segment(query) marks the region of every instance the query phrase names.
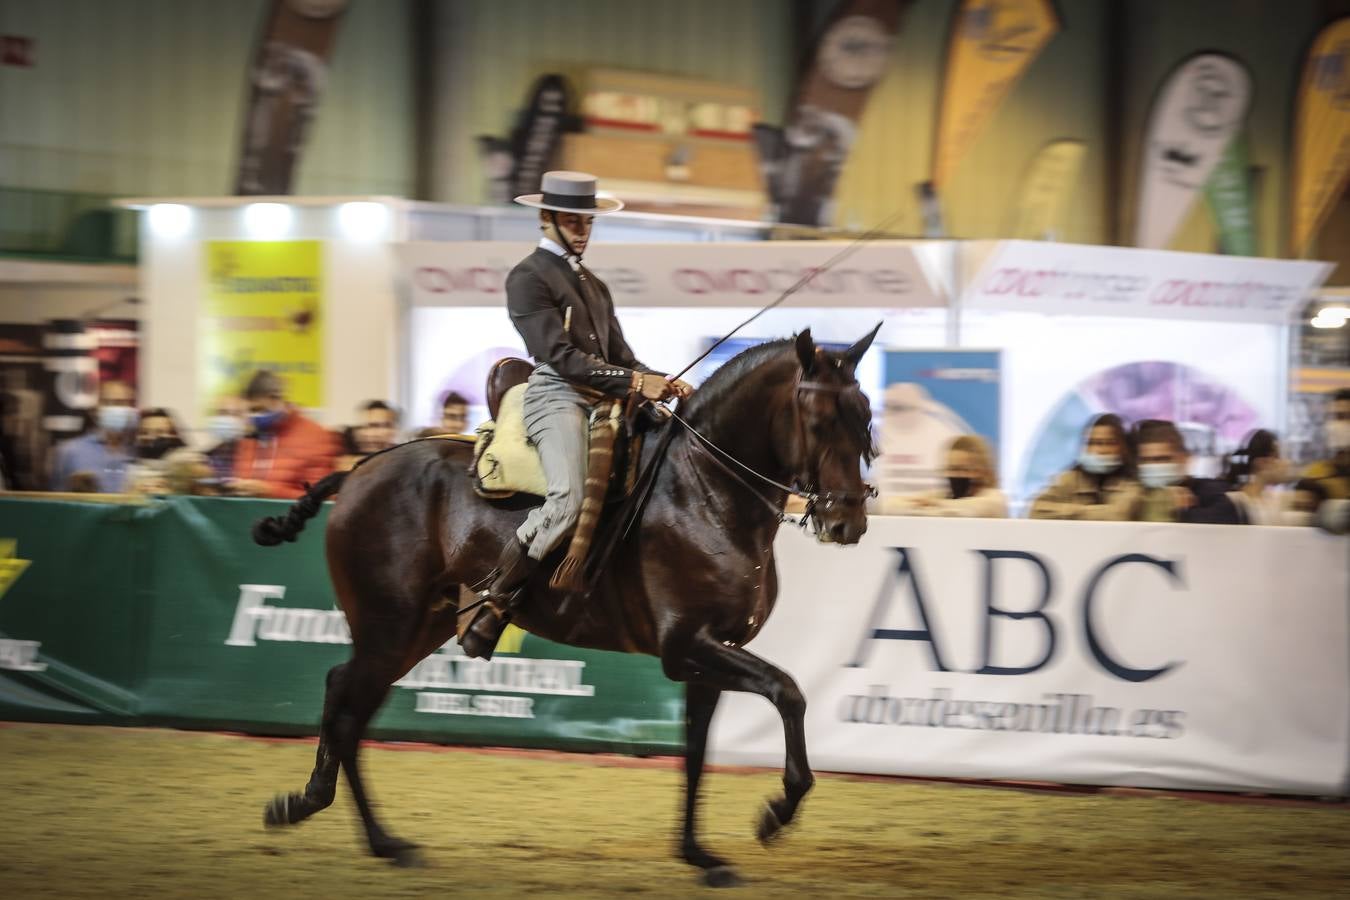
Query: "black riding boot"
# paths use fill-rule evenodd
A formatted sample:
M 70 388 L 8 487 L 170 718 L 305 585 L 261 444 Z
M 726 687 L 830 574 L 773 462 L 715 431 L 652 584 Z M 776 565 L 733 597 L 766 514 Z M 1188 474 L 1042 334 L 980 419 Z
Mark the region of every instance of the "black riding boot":
M 498 563 L 496 576 L 486 592 L 487 600 L 478 610 L 460 641 L 462 649 L 468 656 L 490 659 L 501 635 L 510 620 L 510 612 L 525 584 L 538 566 L 538 562 L 530 557 L 525 546 L 517 539 L 507 544 Z

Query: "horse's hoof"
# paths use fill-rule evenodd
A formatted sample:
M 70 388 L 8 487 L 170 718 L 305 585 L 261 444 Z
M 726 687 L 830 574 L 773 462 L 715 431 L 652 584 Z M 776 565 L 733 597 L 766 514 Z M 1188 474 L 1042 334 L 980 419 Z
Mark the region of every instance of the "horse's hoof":
M 422 861 L 419 845 L 399 839 L 390 839 L 372 847 L 373 854 L 380 858 L 389 860 L 392 865 L 402 868 L 421 867 Z
M 419 849 L 414 844 L 395 853 L 390 859 L 391 864 L 396 867 L 403 868 L 420 868 L 425 865 L 425 861 Z
M 290 795 L 278 793 L 266 804 L 263 821 L 266 828 L 277 828 L 292 824 L 290 816 Z
M 766 802 L 761 814 L 756 833 L 757 838 L 761 844 L 767 846 L 781 836 L 784 825 L 775 811 L 771 802 Z
M 703 881 L 706 886 L 714 888 L 726 888 L 739 886 L 744 883 L 734 868 L 728 865 L 722 865 L 703 870 Z

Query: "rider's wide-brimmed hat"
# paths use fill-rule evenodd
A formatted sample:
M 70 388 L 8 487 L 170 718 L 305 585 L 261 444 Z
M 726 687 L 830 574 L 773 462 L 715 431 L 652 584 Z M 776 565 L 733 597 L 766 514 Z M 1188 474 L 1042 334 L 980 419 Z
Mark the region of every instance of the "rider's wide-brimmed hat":
M 544 173 L 541 185 L 542 193 L 524 195 L 515 198 L 516 203 L 541 209 L 590 215 L 601 215 L 618 211 L 623 208 L 623 202 L 610 197 L 596 196 L 597 177 L 587 173 L 568 171 L 552 171 Z

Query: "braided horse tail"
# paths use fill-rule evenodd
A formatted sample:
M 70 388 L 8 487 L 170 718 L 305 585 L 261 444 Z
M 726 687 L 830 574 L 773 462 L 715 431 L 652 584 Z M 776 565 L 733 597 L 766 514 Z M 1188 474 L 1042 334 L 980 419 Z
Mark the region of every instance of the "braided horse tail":
M 317 515 L 324 500 L 336 493 L 349 473 L 343 471 L 330 474 L 313 486 L 306 484 L 306 493 L 294 503 L 285 515 L 260 518 L 253 526 L 252 533 L 253 541 L 262 546 L 275 546 L 284 541 L 294 542 L 308 520 Z

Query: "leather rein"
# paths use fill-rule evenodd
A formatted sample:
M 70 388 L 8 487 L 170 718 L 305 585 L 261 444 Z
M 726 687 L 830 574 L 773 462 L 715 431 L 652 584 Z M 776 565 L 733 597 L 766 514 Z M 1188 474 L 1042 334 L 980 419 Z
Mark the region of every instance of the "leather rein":
M 744 463 L 709 439 L 676 412 L 668 410 L 670 416 L 696 438 L 694 445 L 703 451 L 721 470 L 743 486 L 772 512 L 779 523 L 790 523 L 805 529 L 809 521 L 815 523 L 817 535 L 820 529 L 816 516 L 817 506 L 827 510 L 833 508 L 836 503 L 862 502 L 878 496 L 877 488 L 864 482 L 864 491 L 824 491 L 811 487 L 809 483 L 818 481 L 818 477 L 807 479 L 808 485 L 800 488 L 779 482 Z M 796 519 L 786 513 L 782 504 L 773 502 L 736 469 L 784 493 L 803 499 L 807 504 L 800 518 Z M 857 385 L 838 385 L 815 381 L 798 381 L 794 387 L 794 396 L 803 391 L 812 391 L 839 394 Z M 796 413 L 799 440 L 804 449 L 804 427 L 799 409 Z M 793 481 L 800 484 L 803 479 L 797 478 Z

